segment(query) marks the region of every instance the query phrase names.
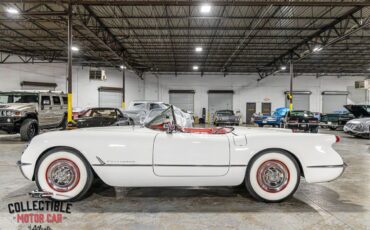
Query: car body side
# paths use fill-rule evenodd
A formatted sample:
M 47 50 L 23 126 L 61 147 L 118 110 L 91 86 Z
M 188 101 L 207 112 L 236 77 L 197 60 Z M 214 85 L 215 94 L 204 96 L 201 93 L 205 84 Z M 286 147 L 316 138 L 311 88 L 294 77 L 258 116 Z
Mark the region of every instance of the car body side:
M 161 186 L 232 186 L 241 184 L 245 178 L 245 174 L 248 163 L 255 155 L 266 150 L 277 149 L 286 151 L 293 155 L 299 162 L 302 172 L 307 182 L 323 182 L 336 179 L 343 171 L 343 160 L 331 146 L 335 141 L 335 136 L 322 134 L 294 134 L 289 132 L 266 129 L 262 131 L 244 127 L 235 129 L 234 133 L 209 135 L 188 133 L 169 133 L 143 128 L 129 126 L 125 127 L 91 128 L 71 131 L 51 132 L 35 137 L 30 145 L 23 154 L 21 160 L 21 169 L 25 177 L 32 180 L 34 176 L 36 163 L 42 154 L 56 147 L 67 147 L 79 152 L 90 164 L 98 176 L 106 183 L 111 186 L 134 187 Z M 178 148 L 169 141 L 166 146 L 162 144 L 156 145 L 156 139 L 162 137 L 172 139 L 174 135 L 183 140 L 188 140 L 196 146 L 195 136 L 208 142 L 213 140 L 213 136 L 218 138 L 222 137 L 226 142 L 228 152 L 224 152 L 228 157 L 225 174 L 206 176 L 202 175 L 182 176 L 165 176 L 157 175 L 155 171 L 154 152 L 156 147 L 164 147 L 169 153 L 173 152 L 186 159 L 185 148 Z M 216 147 L 211 147 L 204 154 L 204 160 L 218 158 Z M 197 165 L 197 170 L 213 170 L 212 167 Z M 165 170 L 181 170 L 174 166 Z

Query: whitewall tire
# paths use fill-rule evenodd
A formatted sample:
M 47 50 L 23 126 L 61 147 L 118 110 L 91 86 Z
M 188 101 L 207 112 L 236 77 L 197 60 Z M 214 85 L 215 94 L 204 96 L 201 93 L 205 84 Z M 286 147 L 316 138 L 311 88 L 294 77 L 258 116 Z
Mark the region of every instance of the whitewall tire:
M 280 202 L 291 197 L 297 189 L 300 182 L 300 170 L 297 161 L 287 152 L 280 150 L 268 150 L 258 154 L 252 158 L 248 165 L 245 181 L 246 186 L 249 192 L 255 199 L 266 202 Z
M 81 199 L 90 190 L 94 177 L 91 168 L 84 158 L 78 153 L 73 150 L 66 148 L 56 148 L 56 149 L 49 151 L 40 158 L 36 166 L 35 177 L 36 183 L 39 189 L 52 194 L 50 198 L 55 200 L 66 201 L 73 201 Z

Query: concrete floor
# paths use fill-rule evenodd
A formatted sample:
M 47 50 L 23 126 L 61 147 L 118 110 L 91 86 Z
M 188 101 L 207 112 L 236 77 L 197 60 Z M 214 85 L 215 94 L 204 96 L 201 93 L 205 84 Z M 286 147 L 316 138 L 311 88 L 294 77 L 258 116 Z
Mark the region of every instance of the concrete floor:
M 324 131 L 319 132 L 338 134 L 342 137 L 341 142 L 335 145 L 335 149 L 340 153 L 349 166 L 341 178 L 330 183 L 314 184 L 307 184 L 303 180 L 293 199 L 279 204 L 267 204 L 254 201 L 243 188 L 231 188 L 227 187 L 211 188 L 137 188 L 129 189 L 126 197 L 120 189 L 116 190 L 101 183 L 95 185 L 92 195 L 84 200 L 73 204 L 72 213 L 65 218 L 62 224 L 50 224 L 51 229 L 227 229 L 258 229 L 262 228 L 275 229 L 370 229 L 370 141 L 365 139 L 355 139 L 340 132 Z M 2 135 L 0 139 L 0 196 L 1 200 L 0 213 L 0 229 L 28 229 L 26 224 L 17 225 L 12 215 L 8 213 L 7 204 L 11 202 L 33 200 L 26 194 L 36 188 L 35 184 L 23 178 L 15 164 L 19 158 L 26 143 L 20 141 L 19 136 L 10 136 Z

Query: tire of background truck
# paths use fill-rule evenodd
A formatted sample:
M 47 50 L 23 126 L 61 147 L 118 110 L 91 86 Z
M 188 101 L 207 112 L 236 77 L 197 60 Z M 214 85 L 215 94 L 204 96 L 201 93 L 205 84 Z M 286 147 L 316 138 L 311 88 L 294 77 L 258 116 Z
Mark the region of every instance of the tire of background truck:
M 24 141 L 30 141 L 34 136 L 38 135 L 39 131 L 38 123 L 37 120 L 27 118 L 29 119 L 26 119 L 22 122 L 20 130 L 21 140 Z
M 258 127 L 263 127 L 263 124 L 258 124 Z
M 329 127 L 330 130 L 335 131 L 336 129 L 336 127 Z
M 67 116 L 65 115 L 60 125 L 61 129 L 64 130 L 67 128 L 67 124 L 68 124 L 67 120 Z

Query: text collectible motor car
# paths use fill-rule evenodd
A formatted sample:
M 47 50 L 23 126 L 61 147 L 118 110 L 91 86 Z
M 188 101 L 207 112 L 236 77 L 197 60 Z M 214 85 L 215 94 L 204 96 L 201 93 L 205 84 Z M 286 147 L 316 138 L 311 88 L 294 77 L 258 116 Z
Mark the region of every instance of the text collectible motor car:
M 41 129 L 59 128 L 57 127 L 65 128 L 67 123 L 67 96 L 61 92 L 57 91 L 41 90 L 14 90 L 16 91 L 0 92 L 0 129 L 9 133 L 19 133 L 22 141 L 29 141 L 36 135 L 37 135 Z
M 98 177 L 108 185 L 118 187 L 200 186 L 235 186 L 244 183 L 251 195 L 258 200 L 269 202 L 279 202 L 292 196 L 299 185 L 301 175 L 308 183 L 332 181 L 343 173 L 345 164 L 340 156 L 331 146 L 339 140 L 335 135 L 294 133 L 286 129 L 263 129 L 242 127 L 230 128 L 225 127 L 203 128 L 185 128 L 178 126 L 172 105 L 143 127 L 133 126 L 115 126 L 46 133 L 35 137 L 25 150 L 18 164 L 24 176 L 30 180 L 35 180 L 38 188 L 56 200 L 77 200 L 83 198 L 91 187 L 94 177 Z

